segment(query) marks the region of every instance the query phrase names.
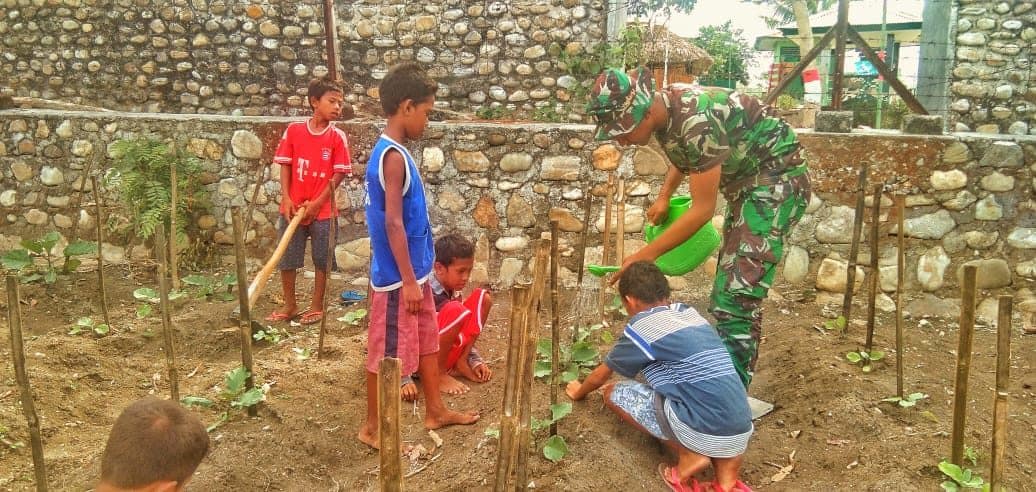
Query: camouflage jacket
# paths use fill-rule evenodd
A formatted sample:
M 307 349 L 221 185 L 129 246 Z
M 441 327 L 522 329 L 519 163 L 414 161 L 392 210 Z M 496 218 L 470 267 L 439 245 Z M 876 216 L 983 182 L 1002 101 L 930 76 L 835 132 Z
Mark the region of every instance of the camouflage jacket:
M 741 191 L 758 185 L 776 182 L 780 176 L 793 170 L 798 174 L 805 171 L 797 137 L 788 124 L 779 118 L 770 115 L 770 110 L 757 99 L 728 89 L 681 84 L 675 84 L 660 91 L 670 115 L 668 127 L 655 134 L 673 165 L 684 173 L 706 171 L 718 164 L 722 165 L 720 186 L 726 196 L 736 196 Z

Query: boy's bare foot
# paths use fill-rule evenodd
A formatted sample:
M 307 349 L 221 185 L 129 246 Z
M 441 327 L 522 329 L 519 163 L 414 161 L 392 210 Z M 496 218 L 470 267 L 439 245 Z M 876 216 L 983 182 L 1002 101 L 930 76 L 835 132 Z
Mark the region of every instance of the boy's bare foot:
M 490 381 L 492 376 L 492 372 L 488 365 L 483 362 L 472 369 L 473 372 L 478 381 L 484 383 Z
M 378 430 L 366 424 L 363 424 L 360 429 L 357 436 L 359 440 L 375 449 L 380 449 L 380 444 L 378 438 Z
M 418 390 L 416 385 L 410 377 L 404 377 L 400 388 L 401 400 L 409 402 L 418 400 Z
M 452 395 L 458 395 L 466 393 L 470 388 L 448 374 L 441 374 L 439 384 L 440 391 Z
M 425 420 L 425 425 L 426 429 L 433 430 L 452 425 L 471 425 L 478 421 L 480 417 L 476 412 L 459 412 L 446 410 L 438 416 L 426 415 Z
M 453 371 L 450 372 L 451 375 L 454 374 L 461 376 L 470 381 L 475 382 L 479 382 L 477 376 L 470 366 L 468 365 L 467 361 L 462 360 L 458 360 Z

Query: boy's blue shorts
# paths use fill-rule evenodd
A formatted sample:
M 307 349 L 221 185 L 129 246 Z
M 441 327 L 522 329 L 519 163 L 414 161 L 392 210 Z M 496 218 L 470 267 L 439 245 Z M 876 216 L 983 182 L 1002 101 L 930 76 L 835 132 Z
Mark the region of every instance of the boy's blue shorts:
M 335 234 L 335 244 L 337 244 L 337 229 L 333 225 L 333 220 L 330 218 L 321 220 L 315 220 L 307 225 L 299 225 L 289 243 L 284 255 L 278 264 L 278 270 L 296 270 L 303 268 L 307 239 L 312 238 L 311 256 L 315 270 L 324 271 L 327 264 L 328 244 L 329 234 Z M 282 215 L 278 223 L 278 230 L 282 238 L 288 223 Z M 332 251 L 332 270 L 338 269 Z

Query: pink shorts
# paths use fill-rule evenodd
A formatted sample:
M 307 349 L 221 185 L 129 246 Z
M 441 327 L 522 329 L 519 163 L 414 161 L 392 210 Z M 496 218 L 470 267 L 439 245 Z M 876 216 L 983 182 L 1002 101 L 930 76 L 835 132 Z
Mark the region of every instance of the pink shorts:
M 409 313 L 402 302 L 401 296 L 402 288 L 384 292 L 373 291 L 371 295 L 371 314 L 368 336 L 366 370 L 371 373 L 377 373 L 380 361 L 387 356 L 401 359 L 402 363 L 401 374 L 406 375 L 416 373 L 420 357 L 439 352 L 437 321 L 433 295 L 430 287 L 426 281 L 421 287 L 424 295 L 419 313 Z

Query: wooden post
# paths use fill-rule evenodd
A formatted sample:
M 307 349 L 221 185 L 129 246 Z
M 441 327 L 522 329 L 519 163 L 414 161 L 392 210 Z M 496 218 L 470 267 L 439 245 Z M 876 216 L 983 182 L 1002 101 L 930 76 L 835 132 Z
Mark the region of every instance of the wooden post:
M 857 199 L 855 211 L 853 229 L 848 262 L 846 290 L 843 297 L 842 316 L 845 322 L 845 326 L 842 332 L 843 336 L 847 334 L 849 325 L 856 272 L 856 267 L 860 237 L 862 230 L 866 188 L 869 170 L 869 164 L 865 163 L 860 170 L 858 181 Z
M 515 284 L 511 290 L 511 307 L 510 328 L 501 420 L 500 434 L 494 491 L 501 492 L 508 490 L 507 484 L 515 462 L 517 419 L 516 404 L 518 387 L 522 365 L 520 362 L 525 345 L 525 316 L 527 312 L 519 307 L 526 305 L 531 293 L 528 286 Z
M 612 217 L 612 203 L 614 175 L 609 175 L 605 193 L 604 226 L 602 233 L 602 250 L 601 265 L 609 265 L 610 251 L 610 237 Z M 598 304 L 599 311 L 602 316 L 604 312 L 606 295 L 608 288 L 608 282 L 606 278 L 602 278 Z
M 873 346 L 873 338 L 875 325 L 876 305 L 876 298 L 879 287 L 879 252 L 878 250 L 879 244 L 880 206 L 883 184 L 875 184 L 873 190 L 873 209 L 870 239 L 870 288 L 868 294 L 868 310 L 867 329 L 865 350 L 869 355 Z M 870 365 L 869 357 L 865 362 L 866 365 Z
M 169 258 L 169 263 L 172 285 L 173 290 L 178 290 L 180 286 L 178 271 L 178 253 L 177 249 L 178 237 L 176 222 L 176 218 L 178 210 L 177 203 L 177 186 L 176 159 L 170 167 L 170 182 L 171 196 L 170 219 Z M 173 150 L 178 156 L 180 151 L 178 146 Z
M 179 402 L 178 379 L 176 367 L 173 333 L 170 310 L 169 295 L 169 288 L 166 277 L 167 273 L 167 246 L 165 236 L 164 225 L 160 224 L 155 230 L 155 247 L 158 263 L 157 281 L 159 285 L 160 305 L 162 313 L 163 334 L 164 340 L 168 373 L 170 384 L 171 400 Z
M 83 196 L 85 189 L 79 189 L 81 190 L 76 196 L 75 204 L 72 209 L 75 212 L 69 237 L 74 240 L 79 238 L 79 233 L 80 213 Z M 102 153 L 94 153 L 93 157 L 89 159 L 85 167 L 80 181 L 84 188 L 87 178 L 91 176 L 92 170 L 96 162 L 100 162 Z
M 338 81 L 337 60 L 337 52 L 335 44 L 336 28 L 334 6 L 334 0 L 324 0 L 323 5 L 325 40 L 325 45 L 327 60 L 328 73 L 331 80 Z
M 519 433 L 517 447 L 515 470 L 515 490 L 526 490 L 528 482 L 527 467 L 531 437 L 532 395 L 532 387 L 536 354 L 536 330 L 539 324 L 537 296 L 533 294 L 527 308 L 525 332 L 526 336 L 522 364 L 523 364 L 521 378 L 518 414 L 518 423 Z
M 897 220 L 898 224 L 897 265 L 896 312 L 896 325 L 897 381 L 897 396 L 902 399 L 904 395 L 904 355 L 905 348 L 903 330 L 903 317 L 902 313 L 903 299 L 902 292 L 904 287 L 905 271 L 905 234 L 904 230 L 905 210 L 905 197 L 897 194 L 896 199 Z
M 975 318 L 976 281 L 977 269 L 976 265 L 964 265 L 964 282 L 962 288 L 961 313 L 959 327 L 959 341 L 957 353 L 957 366 L 954 395 L 953 418 L 951 440 L 951 462 L 959 466 L 963 466 L 964 446 L 964 440 L 967 406 L 968 380 L 970 370 L 972 346 Z
M 577 265 L 577 284 L 576 286 L 577 292 L 582 292 L 583 284 L 582 286 L 585 270 L 585 254 L 586 250 L 588 233 L 591 223 L 591 216 L 592 194 L 588 188 L 584 201 L 584 220 L 583 227 L 581 232 L 580 247 Z M 579 332 L 578 325 L 582 320 L 578 319 L 573 323 L 572 336 L 572 341 L 574 344 Z
M 20 313 L 20 300 L 18 280 L 15 275 L 8 275 L 6 279 L 7 299 L 12 352 L 12 357 L 14 364 L 15 377 L 19 390 L 23 413 L 26 419 L 29 432 L 37 492 L 44 492 L 48 490 L 42 442 L 39 419 L 35 407 L 29 380 L 26 372 Z
M 93 193 L 95 201 L 96 211 L 95 225 L 96 233 L 96 238 L 98 246 L 97 253 L 97 262 L 98 284 L 100 295 L 100 303 L 105 324 L 111 328 L 111 324 L 106 297 L 106 291 L 104 278 L 102 249 L 103 249 L 102 205 L 98 183 L 96 176 L 91 176 L 91 181 Z
M 1010 344 L 1012 307 L 1013 297 L 1009 295 L 1000 295 L 999 301 L 998 317 L 996 390 L 994 404 L 993 435 L 990 480 L 990 490 L 994 492 L 999 491 L 1002 485 L 1003 474 L 1006 461 L 1008 390 L 1010 367 Z
M 623 263 L 624 255 L 625 218 L 625 182 L 621 177 L 618 181 L 618 190 L 615 198 L 616 204 L 616 237 L 615 241 L 616 247 L 616 265 L 620 265 Z
M 400 433 L 400 395 L 401 361 L 397 358 L 385 358 L 380 361 L 378 379 L 379 383 L 378 392 L 380 461 L 379 474 L 380 490 L 384 492 L 402 492 L 401 438 Z
M 335 201 L 335 189 L 333 177 L 329 185 L 330 194 L 329 199 L 333 215 L 329 224 L 329 230 L 327 248 L 327 256 L 325 274 L 324 294 L 321 309 L 324 314 L 321 318 L 318 342 L 318 351 L 317 355 L 318 359 L 324 359 L 324 353 L 323 348 L 326 330 L 328 297 L 329 297 L 332 270 L 334 263 L 335 246 L 337 239 L 337 228 L 338 212 Z
M 235 206 L 232 210 L 232 224 L 233 228 L 238 292 L 240 315 L 239 319 L 242 365 L 248 375 L 245 382 L 245 391 L 254 389 L 251 316 L 247 288 L 245 288 L 245 281 L 247 274 L 243 224 L 239 207 Z M 248 416 L 257 416 L 257 405 L 252 405 L 247 408 Z
M 844 84 L 844 67 L 849 8 L 849 0 L 839 0 L 836 26 L 835 49 L 835 67 L 832 86 L 832 98 L 831 105 L 833 109 L 840 110 L 842 105 L 842 99 Z
M 559 261 L 558 242 L 559 236 L 558 232 L 559 224 L 557 220 L 551 220 L 551 246 L 550 253 L 551 263 L 550 276 L 551 304 L 550 308 L 552 317 L 551 330 L 551 345 L 552 349 L 551 366 L 551 378 L 550 405 L 555 405 L 558 401 L 558 393 L 560 382 L 560 318 L 558 298 L 558 277 Z M 557 423 L 552 422 L 548 433 L 553 436 L 557 434 Z

